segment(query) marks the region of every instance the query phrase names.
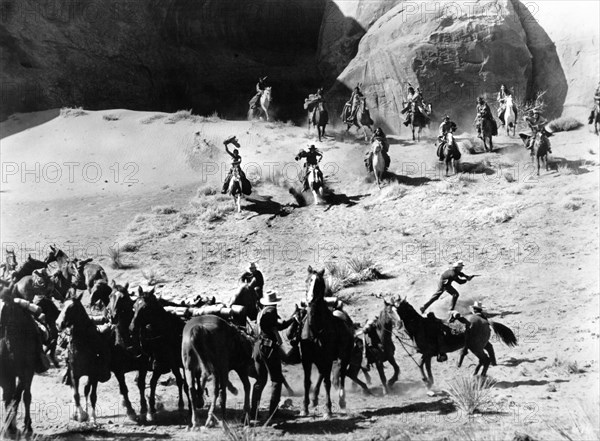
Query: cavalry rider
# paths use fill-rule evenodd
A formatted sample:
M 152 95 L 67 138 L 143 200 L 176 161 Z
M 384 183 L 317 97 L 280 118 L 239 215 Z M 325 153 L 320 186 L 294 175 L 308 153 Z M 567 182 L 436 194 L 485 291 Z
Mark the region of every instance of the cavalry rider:
M 257 268 L 256 264 L 251 261 L 248 271 L 244 272 L 241 277 L 241 281 L 245 282 L 254 287 L 254 288 L 261 296 L 263 291 L 264 283 L 264 278 L 262 273 Z
M 232 177 L 234 169 L 237 168 L 239 173 L 240 178 L 242 187 L 243 194 L 250 194 L 251 190 L 251 184 L 247 179 L 241 167 L 242 158 L 237 148 L 234 148 L 232 152 L 229 149 L 229 145 L 230 143 L 239 148 L 241 148 L 236 136 L 231 136 L 224 141 L 225 149 L 227 153 L 232 159 L 231 167 L 224 181 L 221 193 L 226 194 L 229 188 L 230 181 Z
M 539 109 L 536 108 L 531 112 L 531 116 L 525 117 L 525 120 L 529 126 L 532 132 L 532 135 L 527 145 L 528 150 L 532 148 L 538 133 L 540 133 L 542 137 L 546 137 L 548 132 L 545 127 L 548 121 L 543 117 L 542 117 Z M 548 153 L 552 154 L 550 143 L 548 143 Z
M 391 159 L 389 155 L 389 143 L 386 136 L 383 131 L 379 126 L 373 134 L 371 138 L 371 143 L 377 141 L 381 142 L 382 146 L 382 150 L 381 151 L 385 161 L 385 165 L 386 171 L 390 165 Z M 372 167 L 372 157 L 373 153 L 371 149 L 366 153 L 365 164 L 369 172 Z
M 314 165 L 320 178 L 323 180 L 323 176 L 321 171 L 318 166 L 318 164 L 322 158 L 323 154 L 318 151 L 314 145 L 310 145 L 309 151 L 301 150 L 295 158 L 296 162 L 304 157 L 306 160 L 304 166 L 304 178 L 303 191 L 308 191 L 309 189 L 308 181 L 309 167 L 310 165 Z
M 281 320 L 277 311 L 277 305 L 281 299 L 275 291 L 267 291 L 259 302 L 264 306 L 257 318 L 259 337 L 253 352 L 253 358 L 257 374 L 257 379 L 253 387 L 251 403 L 251 418 L 256 419 L 261 396 L 267 380 L 267 375 L 270 379 L 272 388 L 269 409 L 269 418 L 277 410 L 281 395 L 281 391 L 284 381 L 281 363 L 285 355 L 281 347 L 281 338 L 278 332 L 290 326 L 295 320 L 294 316 L 286 320 Z
M 315 118 L 315 113 L 318 108 L 320 104 L 324 102 L 324 90 L 321 86 L 315 94 L 311 94 L 308 98 L 305 99 L 304 109 L 310 109 L 309 117 L 309 121 L 314 122 Z
M 438 140 L 437 155 L 440 160 L 443 160 L 443 147 L 445 143 L 447 133 L 452 133 L 457 130 L 457 125 L 450 119 L 449 115 L 445 115 L 445 116 L 439 128 Z
M 471 312 L 472 314 L 480 317 L 487 321 L 488 321 L 488 318 L 484 311 L 484 307 L 481 302 L 475 301 L 473 305 L 470 306 Z M 465 318 L 460 315 L 457 311 L 451 311 L 451 317 L 450 322 L 454 321 L 458 321 L 465 325 L 467 332 L 471 326 L 471 322 Z M 489 341 L 488 343 L 484 348 L 488 353 L 490 360 L 491 366 L 496 366 L 497 363 L 494 350 L 492 345 Z M 467 354 L 468 350 L 469 349 L 465 347 L 462 352 L 461 357 L 460 355 L 461 361 Z
M 259 77 L 258 82 L 256 85 L 256 93 L 254 97 L 250 100 L 249 104 L 251 109 L 252 109 L 258 106 L 260 102 L 260 99 L 267 86 L 266 87 L 266 82 L 267 76 L 263 77 Z
M 450 310 L 454 310 L 459 296 L 458 292 L 452 285 L 453 282 L 463 284 L 470 280 L 475 276 L 469 276 L 462 273 L 462 269 L 464 268 L 464 264 L 462 260 L 459 260 L 449 269 L 444 272 L 441 276 L 438 283 L 438 289 L 432 296 L 420 309 L 421 313 L 425 312 L 431 304 L 435 302 L 445 291 L 452 295 L 452 302 Z
M 477 112 L 475 120 L 479 138 L 482 138 L 482 127 L 483 121 L 487 119 L 491 121 L 494 127 L 492 135 L 496 136 L 497 132 L 496 124 L 489 106 L 481 95 L 477 100 L 476 112 Z
M 502 125 L 504 125 L 504 115 L 506 108 L 506 101 L 507 97 L 512 96 L 511 92 L 506 88 L 504 84 L 502 84 L 498 93 L 497 97 L 497 101 L 499 105 L 498 111 L 497 115 L 500 120 Z M 513 111 L 516 116 L 517 109 L 516 105 L 513 101 Z
M 364 98 L 364 96 L 360 89 L 360 84 L 356 84 L 358 85 L 355 87 L 349 100 L 345 105 L 345 110 L 344 114 L 346 115 L 345 122 L 348 123 L 352 123 L 355 119 L 358 107 L 360 100 Z M 351 109 L 348 114 L 348 108 Z
M 416 107 L 420 112 L 424 114 L 423 107 L 424 109 L 423 98 L 420 88 L 417 87 L 417 92 L 412 86 L 408 86 L 408 92 L 407 99 L 405 103 L 404 102 L 405 106 L 401 112 L 403 114 L 408 112 L 408 116 L 404 122 L 405 127 L 406 126 L 410 125 L 412 116 L 411 108 L 414 102 Z

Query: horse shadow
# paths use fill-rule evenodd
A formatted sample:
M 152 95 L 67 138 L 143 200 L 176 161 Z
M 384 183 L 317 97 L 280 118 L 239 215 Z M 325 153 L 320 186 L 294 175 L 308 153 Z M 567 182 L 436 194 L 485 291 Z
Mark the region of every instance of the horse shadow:
M 476 163 L 466 162 L 460 161 L 460 170 L 462 173 L 477 174 L 493 175 L 497 173 L 494 169 L 490 167 L 483 163 Z
M 405 185 L 410 186 L 421 186 L 426 184 L 434 180 L 425 176 L 419 176 L 413 177 L 404 175 L 400 175 L 390 171 L 386 171 L 383 177 L 383 180 L 387 180 L 391 182 Z
M 559 379 L 550 381 L 546 380 L 537 380 L 531 379 L 529 380 L 505 381 L 500 381 L 495 384 L 495 387 L 499 389 L 505 389 L 517 387 L 522 386 L 538 386 L 547 385 L 551 383 L 564 383 L 570 380 L 565 380 Z
M 574 174 L 578 175 L 587 173 L 591 172 L 584 166 L 590 165 L 594 165 L 593 161 L 584 160 L 586 159 L 573 160 L 569 160 L 565 158 L 561 157 L 554 157 L 554 156 L 548 159 L 548 169 L 555 171 L 559 171 L 559 169 L 568 169 Z
M 260 196 L 258 197 L 246 197 L 245 200 L 251 204 L 245 204 L 243 208 L 247 211 L 251 211 L 256 213 L 256 215 L 249 218 L 261 215 L 275 215 L 279 214 L 282 210 L 283 205 L 277 202 L 272 200 L 272 196 Z
M 73 437 L 75 440 L 80 438 L 76 435 L 80 435 L 83 439 L 86 435 L 90 435 L 96 438 L 119 439 L 123 434 L 116 432 L 112 432 L 108 430 L 87 425 L 77 428 L 75 428 L 52 434 L 48 439 L 70 439 Z M 152 439 L 170 439 L 172 435 L 166 434 L 160 434 L 148 431 L 148 432 L 136 432 L 127 433 L 126 437 L 129 439 L 139 440 Z M 40 439 L 47 439 L 44 437 Z
M 351 207 L 356 205 L 359 201 L 369 195 L 364 194 L 362 195 L 349 196 L 343 193 L 336 193 L 330 190 L 328 190 L 324 198 L 328 206 L 325 210 L 326 212 L 334 206 L 340 205 L 344 205 L 347 207 Z
M 523 363 L 535 363 L 539 361 L 544 361 L 548 358 L 544 356 L 536 358 L 516 358 L 512 357 L 508 360 L 500 364 L 504 366 L 510 367 L 514 367 L 518 366 Z
M 361 412 L 361 415 L 366 419 L 376 416 L 388 416 L 409 413 L 432 412 L 437 412 L 441 415 L 446 415 L 455 411 L 456 407 L 454 403 L 444 398 L 442 398 L 436 401 L 426 401 L 408 404 L 404 406 L 385 407 Z
M 321 419 L 309 421 L 304 421 L 300 420 L 296 421 L 287 421 L 280 423 L 274 424 L 274 427 L 285 432 L 296 434 L 303 434 L 307 435 L 316 434 L 322 435 L 323 433 L 334 434 L 339 434 L 352 432 L 359 429 L 358 423 L 364 419 L 362 416 L 355 416 L 348 418 L 333 418 L 325 420 Z

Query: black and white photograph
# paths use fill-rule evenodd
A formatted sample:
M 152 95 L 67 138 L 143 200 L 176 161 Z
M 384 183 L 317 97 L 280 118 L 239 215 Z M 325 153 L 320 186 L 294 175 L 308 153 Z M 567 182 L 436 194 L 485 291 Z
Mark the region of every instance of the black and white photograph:
M 0 0 L 0 440 L 67 441 L 133 440 L 324 441 L 595 441 L 600 433 L 600 0 Z

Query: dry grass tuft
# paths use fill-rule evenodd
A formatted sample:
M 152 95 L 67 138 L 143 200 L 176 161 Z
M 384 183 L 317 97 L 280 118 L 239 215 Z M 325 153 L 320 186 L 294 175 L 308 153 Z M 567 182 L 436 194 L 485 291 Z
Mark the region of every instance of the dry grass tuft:
M 122 269 L 124 265 L 122 263 L 120 251 L 118 247 L 109 247 L 109 256 L 111 260 L 111 265 L 113 269 Z
M 67 107 L 65 107 L 60 109 L 60 116 L 65 118 L 70 117 L 76 117 L 88 115 L 88 113 L 84 111 L 82 107 L 73 108 Z
M 561 117 L 556 119 L 555 119 L 548 123 L 548 128 L 553 132 L 561 132 L 566 131 L 575 130 L 583 126 L 584 124 L 574 118 L 570 117 Z
M 344 288 L 362 283 L 366 281 L 380 279 L 385 276 L 380 272 L 378 265 L 369 256 L 359 256 L 348 259 L 343 262 L 325 262 L 326 276 L 326 281 L 329 294 L 333 294 Z
M 156 214 L 161 214 L 166 215 L 178 213 L 178 210 L 176 209 L 172 206 L 153 206 L 151 209 L 152 212 Z
M 103 114 L 103 119 L 107 121 L 116 121 L 120 119 L 120 118 L 118 115 L 114 114 L 105 114 L 104 116 Z
M 486 406 L 490 404 L 492 399 L 491 394 L 496 381 L 490 377 L 482 377 L 470 376 L 460 376 L 449 382 L 448 383 L 448 392 L 451 398 L 454 402 L 456 406 L 468 415 L 472 414 L 477 410 L 484 411 Z
M 562 203 L 562 206 L 566 209 L 573 211 L 579 210 L 582 206 L 583 204 L 583 200 L 581 197 L 575 196 L 569 196 L 564 199 Z
M 155 121 L 162 119 L 166 117 L 166 115 L 162 114 L 155 114 L 140 120 L 140 123 L 145 124 L 149 124 Z

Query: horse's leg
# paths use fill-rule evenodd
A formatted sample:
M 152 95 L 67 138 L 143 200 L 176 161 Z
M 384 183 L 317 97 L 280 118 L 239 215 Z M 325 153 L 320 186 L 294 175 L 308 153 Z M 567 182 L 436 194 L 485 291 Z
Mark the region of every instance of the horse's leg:
M 388 391 L 387 384 L 387 382 L 384 369 L 383 362 L 379 360 L 377 360 L 376 365 L 382 385 L 382 387 L 383 395 L 387 395 Z
M 152 374 L 150 382 L 149 402 L 149 406 L 148 421 L 152 422 L 155 418 L 156 411 L 155 406 L 155 395 L 157 383 L 161 375 L 160 370 L 155 370 Z
M 172 367 L 172 372 L 175 378 L 177 387 L 178 389 L 178 410 L 181 411 L 185 408 L 182 391 L 184 383 L 181 373 L 181 369 L 177 366 L 173 366 L 175 367 Z
M 285 377 L 283 377 L 283 385 L 286 389 L 287 392 L 289 396 L 294 396 L 294 391 L 291 387 L 287 381 Z
M 92 385 L 92 379 L 88 377 L 88 379 L 84 387 L 84 391 L 85 409 L 86 413 L 89 413 L 89 402 L 90 398 L 89 397 Z
M 429 381 L 424 370 L 425 362 L 426 364 L 426 359 L 425 355 L 423 355 L 419 364 L 419 368 L 421 372 L 422 378 L 422 382 L 423 380 L 426 384 L 429 389 Z
M 465 357 L 467 355 L 468 351 L 468 347 L 466 345 L 461 351 L 458 362 L 457 363 L 457 368 L 459 368 L 461 367 Z
M 425 363 L 427 372 L 429 379 L 429 383 L 430 387 L 432 387 L 434 383 L 434 380 L 431 369 L 431 357 L 428 357 Z
M 388 355 L 387 361 L 390 363 L 394 370 L 394 374 L 388 382 L 388 386 L 391 386 L 398 380 L 400 372 L 400 369 L 393 355 L 389 356 Z
M 226 420 L 226 412 L 227 384 L 229 383 L 228 376 L 228 368 L 224 368 L 219 375 L 220 379 L 219 380 L 219 390 L 221 413 L 222 420 Z
M 489 357 L 487 356 L 483 350 L 483 348 L 479 348 L 475 350 L 472 349 L 473 354 L 478 358 L 479 362 L 474 372 L 474 375 L 478 375 L 477 374 L 482 366 L 482 371 L 481 376 L 485 376 L 489 367 L 490 361 Z
M 196 391 L 196 384 L 193 372 L 186 366 L 186 362 L 184 357 L 184 385 L 183 385 L 186 395 L 188 403 L 188 410 L 191 416 L 192 429 L 197 428 L 195 400 L 194 402 Z
M 113 372 L 118 382 L 119 388 L 120 393 L 122 398 L 122 404 L 126 409 L 126 413 L 130 420 L 136 421 L 136 414 L 128 397 L 128 389 L 126 384 L 124 372 L 121 370 L 113 371 Z
M 250 406 L 250 382 L 247 373 L 243 370 L 238 370 L 237 372 L 241 382 L 242 382 L 244 390 L 244 405 L 243 409 L 244 413 L 244 419 L 249 418 Z
M 23 401 L 25 414 L 24 417 L 24 425 L 25 433 L 29 434 L 33 433 L 31 416 L 30 412 L 31 402 L 31 386 L 33 375 L 31 377 L 24 380 L 22 380 L 23 386 Z
M 299 415 L 304 417 L 308 416 L 309 396 L 311 384 L 311 373 L 312 363 L 307 361 L 303 360 L 302 364 L 304 373 L 304 396 L 303 409 Z
M 145 382 L 147 370 L 143 368 L 139 370 L 137 377 L 137 381 L 136 381 L 140 397 L 140 406 L 139 423 L 145 423 L 148 411 L 147 403 L 145 395 L 145 386 L 146 380 Z
M 5 413 L 4 421 L 2 422 L 2 426 L 7 428 L 7 432 L 12 433 L 16 433 L 16 415 L 18 407 L 14 405 L 14 399 L 16 387 L 16 378 L 14 377 L 9 379 L 2 384 L 3 392 L 3 399 L 4 403 Z
M 349 364 L 349 359 L 340 360 L 340 367 L 339 392 L 338 390 L 339 398 L 339 403 L 340 409 L 345 409 L 346 407 L 345 385 L 345 381 Z
M 95 426 L 97 420 L 96 415 L 97 392 L 98 381 L 93 381 L 91 387 L 90 399 L 91 405 L 91 414 L 92 422 Z
M 331 390 L 331 375 L 332 365 L 331 361 L 329 361 L 324 363 L 322 371 L 320 370 L 322 373 L 324 382 L 326 397 L 326 409 L 324 417 L 327 419 L 332 417 L 332 413 Z
M 79 383 L 79 378 L 76 378 L 73 372 L 73 369 L 71 369 L 71 376 L 72 376 L 71 380 L 72 384 L 73 395 L 75 406 L 75 411 L 74 420 L 81 422 L 87 421 L 88 417 L 87 413 L 83 409 L 80 404 Z
M 323 381 L 323 377 L 319 371 L 317 381 L 313 390 L 312 403 L 312 407 L 315 408 L 318 406 L 318 399 L 320 391 L 320 387 L 321 387 Z

